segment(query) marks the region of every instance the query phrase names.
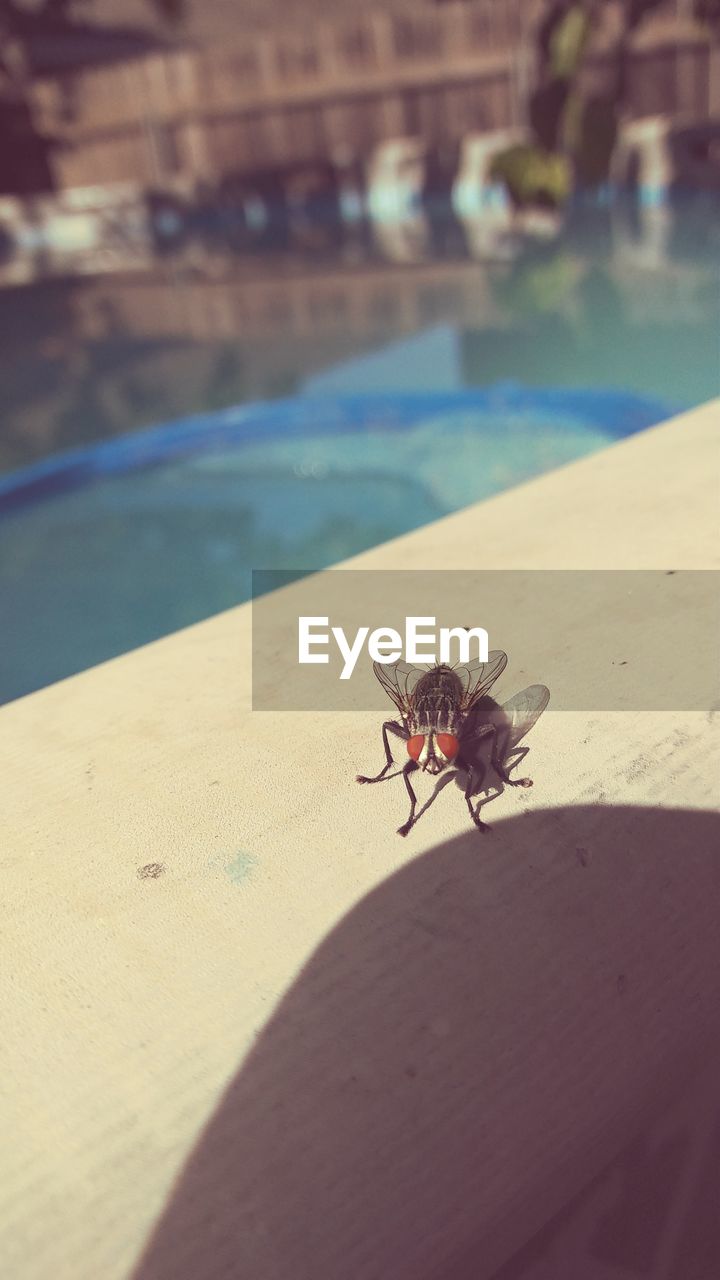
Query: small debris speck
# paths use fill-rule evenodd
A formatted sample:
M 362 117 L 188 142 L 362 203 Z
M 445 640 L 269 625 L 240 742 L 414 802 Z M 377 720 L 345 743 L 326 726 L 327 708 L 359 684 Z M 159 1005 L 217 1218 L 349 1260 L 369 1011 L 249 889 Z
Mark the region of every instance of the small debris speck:
M 581 866 L 586 867 L 589 865 L 591 855 L 587 848 L 577 847 L 576 850 L 576 854 L 578 861 Z
M 152 862 L 142 866 L 137 869 L 137 874 L 139 879 L 158 878 L 165 872 L 165 864 L 158 862 Z

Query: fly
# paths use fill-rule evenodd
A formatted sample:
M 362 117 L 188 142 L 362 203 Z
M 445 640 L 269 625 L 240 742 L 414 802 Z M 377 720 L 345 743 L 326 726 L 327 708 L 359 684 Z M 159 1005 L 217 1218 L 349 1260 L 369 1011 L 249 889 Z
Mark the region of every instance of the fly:
M 472 821 L 479 830 L 487 830 L 472 799 L 480 789 L 487 767 L 477 757 L 477 748 L 484 739 L 491 739 L 490 760 L 499 779 L 506 785 L 532 787 L 531 778 L 510 778 L 505 762 L 548 704 L 550 693 L 544 685 L 532 685 L 500 706 L 487 694 L 507 664 L 507 654 L 492 650 L 487 660 L 455 665 L 440 664 L 429 669 L 415 667 L 401 661 L 390 664 L 373 663 L 374 674 L 401 714 L 399 720 L 387 720 L 381 728 L 387 763 L 376 777 L 357 776 L 358 783 L 373 783 L 402 775 L 411 802 L 410 815 L 397 832 L 405 837 L 418 819 L 417 800 L 409 776 L 418 769 L 436 776 L 450 769 L 467 774 L 465 798 Z M 395 762 L 387 735 L 392 734 L 405 742 L 409 759 L 395 773 L 389 773 Z M 442 788 L 443 782 L 420 812 L 424 812 Z

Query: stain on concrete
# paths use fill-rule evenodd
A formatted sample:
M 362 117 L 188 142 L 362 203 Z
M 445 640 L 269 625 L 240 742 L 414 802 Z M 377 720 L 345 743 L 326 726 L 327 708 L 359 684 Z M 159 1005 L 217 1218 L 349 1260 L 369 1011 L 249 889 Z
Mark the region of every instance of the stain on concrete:
M 239 849 L 234 853 L 220 850 L 214 853 L 209 860 L 208 866 L 215 874 L 220 873 L 232 883 L 237 885 L 242 883 L 250 877 L 258 861 L 257 857 L 247 850 Z
M 138 878 L 143 879 L 151 878 L 155 879 L 160 877 L 166 871 L 165 864 L 158 862 L 152 862 L 142 866 L 137 869 Z
M 246 851 L 240 850 L 235 857 L 226 863 L 224 869 L 226 874 L 233 884 L 240 884 L 250 876 L 257 860 L 253 855 Z

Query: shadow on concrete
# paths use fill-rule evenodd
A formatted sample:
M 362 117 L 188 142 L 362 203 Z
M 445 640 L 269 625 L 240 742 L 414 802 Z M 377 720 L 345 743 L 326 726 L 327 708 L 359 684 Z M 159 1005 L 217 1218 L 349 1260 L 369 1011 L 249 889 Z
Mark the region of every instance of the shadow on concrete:
M 705 1159 L 717 1161 L 720 1141 L 704 1148 L 705 1136 L 716 1133 L 720 1086 L 714 1085 L 720 1041 L 720 936 L 716 923 L 720 884 L 720 817 L 709 812 L 581 806 L 533 813 L 497 823 L 488 836 L 472 831 L 415 858 L 362 900 L 315 951 L 261 1033 L 192 1152 L 134 1275 L 134 1280 L 446 1280 L 481 1280 L 501 1270 L 502 1280 L 604 1280 L 661 1275 L 671 1279 L 720 1275 L 720 1234 L 711 1197 L 699 1195 Z M 698 1071 L 714 1066 L 710 1091 L 697 1090 Z

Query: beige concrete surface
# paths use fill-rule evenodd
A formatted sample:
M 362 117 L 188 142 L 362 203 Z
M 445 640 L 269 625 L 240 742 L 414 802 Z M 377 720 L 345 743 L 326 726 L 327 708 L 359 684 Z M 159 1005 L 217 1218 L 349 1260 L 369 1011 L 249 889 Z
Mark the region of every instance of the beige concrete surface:
M 381 761 L 377 714 L 250 713 L 250 605 L 246 605 L 0 709 L 3 1027 L 0 1045 L 2 1274 L 17 1280 L 227 1280 L 366 1280 L 383 1277 L 488 1277 L 617 1153 L 644 1115 L 684 1086 L 720 1037 L 717 808 L 717 716 L 545 713 L 528 738 L 532 792 L 508 791 L 492 804 L 492 834 L 470 831 L 462 796 L 450 786 L 405 842 L 394 833 L 406 810 L 402 783 L 361 789 L 353 776 Z M 362 568 L 718 568 L 719 402 L 715 403 L 356 558 Z M 512 657 L 500 692 L 513 693 Z

